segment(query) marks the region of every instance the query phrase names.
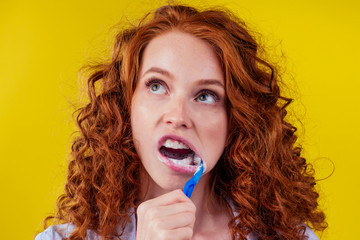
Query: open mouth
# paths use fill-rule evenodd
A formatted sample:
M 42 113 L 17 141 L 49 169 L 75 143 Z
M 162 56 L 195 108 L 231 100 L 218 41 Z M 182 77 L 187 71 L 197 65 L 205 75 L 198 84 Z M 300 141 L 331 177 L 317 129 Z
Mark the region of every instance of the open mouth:
M 159 149 L 159 151 L 163 156 L 167 157 L 170 161 L 176 165 L 183 166 L 199 166 L 201 161 L 200 157 L 186 144 L 183 142 L 179 140 L 175 140 L 170 138 L 167 138 L 162 144 Z

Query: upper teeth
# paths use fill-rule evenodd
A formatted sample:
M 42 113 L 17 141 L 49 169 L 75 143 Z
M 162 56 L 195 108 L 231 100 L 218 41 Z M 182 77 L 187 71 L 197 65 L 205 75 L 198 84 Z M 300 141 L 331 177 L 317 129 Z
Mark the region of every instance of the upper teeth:
M 164 146 L 168 148 L 179 149 L 190 149 L 187 145 L 182 142 L 174 140 L 168 139 L 163 143 L 162 147 L 163 146 Z

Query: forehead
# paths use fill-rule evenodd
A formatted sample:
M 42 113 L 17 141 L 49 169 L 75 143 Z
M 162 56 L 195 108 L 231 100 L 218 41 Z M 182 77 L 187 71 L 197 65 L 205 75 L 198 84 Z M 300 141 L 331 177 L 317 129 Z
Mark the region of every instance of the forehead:
M 221 68 L 220 62 L 214 50 L 209 43 L 190 34 L 178 31 L 172 31 L 156 37 L 149 42 L 143 53 L 140 66 L 140 76 L 146 72 L 149 68 L 158 67 L 166 70 L 174 74 L 187 75 L 192 74 L 190 75 L 196 78 L 213 78 L 215 77 L 223 81 L 223 72 Z

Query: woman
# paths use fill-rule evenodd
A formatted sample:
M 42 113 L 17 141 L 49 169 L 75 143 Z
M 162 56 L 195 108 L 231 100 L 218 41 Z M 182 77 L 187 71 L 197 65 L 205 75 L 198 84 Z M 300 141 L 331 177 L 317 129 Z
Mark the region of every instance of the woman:
M 284 120 L 287 106 L 291 100 L 280 95 L 276 72 L 272 66 L 259 56 L 259 46 L 246 29 L 245 24 L 228 12 L 214 10 L 200 12 L 193 8 L 177 5 L 159 8 L 150 20 L 146 18 L 136 27 L 124 30 L 117 35 L 111 62 L 91 67 L 93 71 L 88 80 L 90 103 L 78 111 L 77 121 L 81 134 L 74 142 L 65 192 L 58 200 L 58 211 L 54 219 L 63 225 L 52 226 L 39 235 L 36 239 L 103 239 L 107 238 L 140 239 L 318 239 L 306 224 L 319 231 L 326 228 L 323 213 L 317 209 L 317 194 L 312 170 L 300 154 L 301 149 L 294 146 L 296 128 Z M 206 168 L 190 199 L 183 194 L 181 190 L 197 169 L 201 158 Z

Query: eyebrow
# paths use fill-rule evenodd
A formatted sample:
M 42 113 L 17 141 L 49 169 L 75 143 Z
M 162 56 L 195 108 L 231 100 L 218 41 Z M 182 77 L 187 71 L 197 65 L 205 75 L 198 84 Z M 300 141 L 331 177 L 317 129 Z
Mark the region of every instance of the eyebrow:
M 196 82 L 198 83 L 196 84 L 201 85 L 217 85 L 223 88 L 224 88 L 223 82 L 222 84 L 219 80 L 213 79 L 202 79 Z
M 224 84 L 219 80 L 215 79 L 201 79 L 197 81 L 197 85 L 217 85 L 223 88 L 224 88 Z M 161 74 L 171 78 L 172 76 L 172 74 L 166 70 L 156 67 L 152 67 L 146 71 L 143 75 L 143 76 L 149 73 L 153 72 Z
M 171 73 L 163 69 L 156 67 L 152 67 L 146 71 L 143 75 L 143 76 L 148 73 L 153 72 L 158 73 L 164 75 L 168 77 L 170 77 L 173 75 L 169 74 Z

